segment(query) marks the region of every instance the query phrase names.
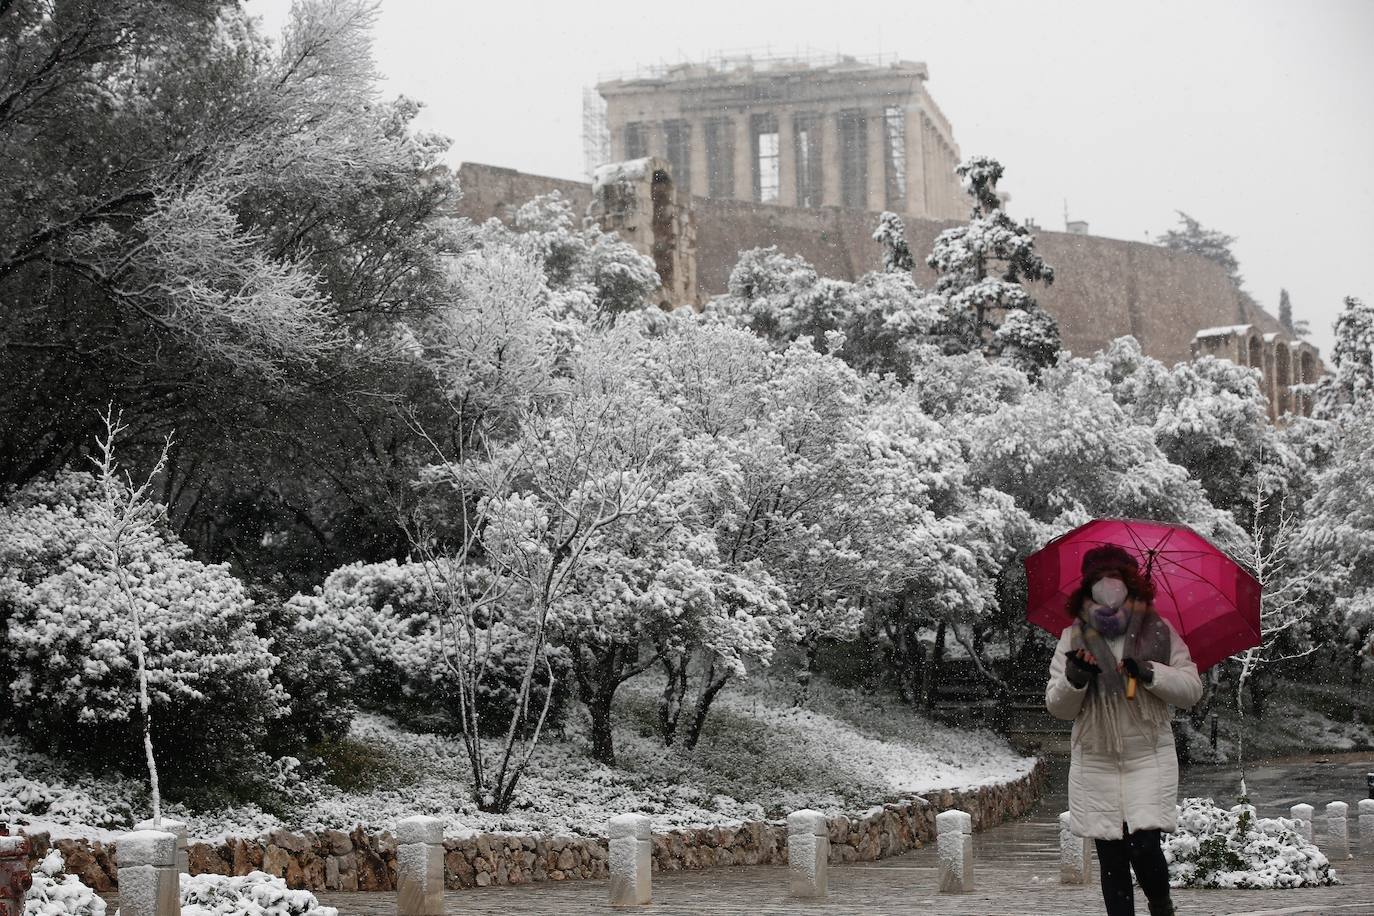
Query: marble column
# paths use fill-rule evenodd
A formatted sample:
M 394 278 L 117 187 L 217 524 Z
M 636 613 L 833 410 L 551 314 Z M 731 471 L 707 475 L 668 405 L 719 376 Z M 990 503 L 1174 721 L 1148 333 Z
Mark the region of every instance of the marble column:
M 735 197 L 741 201 L 754 201 L 754 156 L 752 139 L 751 112 L 744 110 L 735 115 L 734 165 Z
M 905 213 L 910 216 L 927 217 L 928 209 L 925 186 L 924 133 L 924 118 L 919 107 L 912 105 L 905 109 L 906 123 L 905 127 L 906 143 L 906 202 Z
M 834 107 L 827 107 L 820 112 L 818 122 L 821 145 L 822 199 L 824 206 L 840 206 L 842 185 L 841 164 L 841 137 L 839 127 L 839 110 Z
M 777 203 L 787 206 L 797 206 L 796 190 L 796 174 L 797 164 L 795 143 L 794 116 L 792 110 L 783 108 L 775 112 L 778 141 L 778 167 L 779 189 Z
M 678 190 L 693 195 L 705 197 L 709 195 L 709 175 L 706 142 L 706 128 L 704 119 L 697 117 L 688 121 L 689 139 L 688 158 L 691 175 L 691 188 L 679 187 Z

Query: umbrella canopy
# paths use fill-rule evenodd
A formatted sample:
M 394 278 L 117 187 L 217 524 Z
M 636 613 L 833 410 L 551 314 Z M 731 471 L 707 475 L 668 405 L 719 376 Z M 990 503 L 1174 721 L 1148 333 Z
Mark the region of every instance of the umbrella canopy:
M 1066 610 L 1067 601 L 1080 585 L 1083 554 L 1105 544 L 1114 544 L 1133 556 L 1155 586 L 1154 606 L 1184 639 L 1199 670 L 1206 670 L 1227 657 L 1260 644 L 1260 584 L 1245 569 L 1191 528 L 1182 525 L 1130 519 L 1096 519 L 1060 536 L 1024 560 L 1028 579 L 1027 620 L 1057 636 L 1074 620 Z

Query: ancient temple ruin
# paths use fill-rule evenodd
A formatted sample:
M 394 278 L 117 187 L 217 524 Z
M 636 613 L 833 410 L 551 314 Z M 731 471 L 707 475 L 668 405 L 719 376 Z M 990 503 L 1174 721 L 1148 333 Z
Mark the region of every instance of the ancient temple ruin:
M 679 190 L 684 194 L 805 208 L 835 206 L 858 210 L 889 210 L 912 218 L 963 219 L 968 208 L 954 170 L 961 156 L 950 124 L 925 87 L 929 71 L 924 63 L 838 56 L 829 58 L 737 58 L 648 69 L 631 78 L 601 82 L 595 89 L 604 103 L 604 118 L 587 126 L 589 132 L 604 131 L 608 143 L 599 153 L 603 161 L 633 160 L 651 156 L 666 160 Z

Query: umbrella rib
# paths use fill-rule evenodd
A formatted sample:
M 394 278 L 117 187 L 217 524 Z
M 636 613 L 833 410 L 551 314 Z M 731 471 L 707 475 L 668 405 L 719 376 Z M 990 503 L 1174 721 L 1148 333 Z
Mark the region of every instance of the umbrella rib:
M 1194 581 L 1210 586 L 1222 600 L 1229 604 L 1232 609 L 1236 611 L 1241 610 L 1234 600 L 1230 597 L 1214 582 L 1198 575 L 1193 571 L 1171 559 L 1166 560 L 1182 571 L 1194 576 Z M 1173 598 L 1177 604 L 1177 597 L 1169 583 L 1167 577 L 1160 577 Z
M 1180 636 L 1186 637 L 1189 631 L 1186 621 L 1181 611 L 1178 599 L 1167 577 L 1161 577 L 1161 583 L 1169 594 L 1178 615 L 1179 622 L 1182 629 Z

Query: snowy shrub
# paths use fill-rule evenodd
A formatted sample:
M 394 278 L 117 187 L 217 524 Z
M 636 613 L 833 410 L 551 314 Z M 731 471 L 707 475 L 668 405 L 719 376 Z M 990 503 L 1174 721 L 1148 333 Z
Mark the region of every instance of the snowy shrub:
M 357 563 L 340 567 L 311 595 L 296 595 L 287 603 L 290 610 L 300 615 L 299 630 L 322 639 L 341 660 L 356 703 L 409 717 L 448 713 L 456 717 L 458 697 L 445 656 L 459 637 L 446 621 L 432 581 L 422 563 L 387 561 L 373 564 Z M 504 729 L 522 682 L 529 644 L 523 632 L 497 619 L 486 627 L 477 627 L 474 636 L 487 654 L 487 667 L 478 688 L 479 715 L 494 728 Z M 557 673 L 567 667 L 562 655 L 550 646 L 546 651 Z M 549 715 L 556 719 L 561 710 L 565 691 L 557 688 Z M 537 678 L 533 703 L 538 709 L 545 698 Z M 471 574 L 474 585 L 485 573 L 476 569 Z M 560 688 L 568 680 L 558 677 Z
M 38 742 L 78 753 L 98 753 L 102 761 L 134 762 L 141 754 L 137 722 L 137 684 L 131 623 L 115 575 L 102 556 L 95 513 L 99 493 L 94 476 L 66 470 L 54 478 L 35 481 L 13 495 L 0 514 L 0 660 L 14 725 Z M 226 565 L 200 564 L 165 526 L 148 543 L 137 545 L 126 566 L 143 620 L 157 754 L 168 764 L 168 782 L 201 782 L 209 775 L 241 771 L 244 752 L 260 745 L 267 719 L 280 709 L 282 699 L 270 681 L 276 661 L 266 641 L 254 633 L 255 607 Z
M 47 855 L 32 874 L 33 883 L 24 900 L 23 916 L 105 916 L 107 903 L 74 875 L 63 874 L 65 865 L 62 855 L 55 847 Z
M 321 905 L 310 891 L 289 889 L 282 878 L 256 871 L 244 876 L 230 877 L 208 874 L 181 877 L 181 913 L 185 916 L 338 916 L 338 909 Z
M 1253 806 L 1242 804 L 1226 810 L 1215 805 L 1211 799 L 1184 798 L 1181 805 L 1177 832 L 1164 836 L 1164 853 L 1169 864 L 1171 883 L 1177 887 L 1235 888 L 1290 888 L 1337 884 L 1336 876 L 1322 852 L 1295 831 L 1293 821 L 1283 818 L 1257 818 Z
M 67 760 L 58 760 L 31 749 L 25 739 L 0 732 L 0 822 L 15 825 L 79 825 L 114 830 L 127 829 L 136 820 L 133 816 L 134 805 L 147 791 L 145 787 L 128 778 L 112 773 L 89 774 L 74 772 Z
M 273 672 L 273 681 L 289 699 L 288 711 L 269 722 L 268 747 L 273 754 L 288 754 L 299 751 L 326 739 L 338 738 L 347 733 L 354 710 L 351 679 L 331 637 L 306 625 L 296 604 L 278 601 L 260 627 L 260 633 L 269 639 L 272 653 L 279 660 Z

